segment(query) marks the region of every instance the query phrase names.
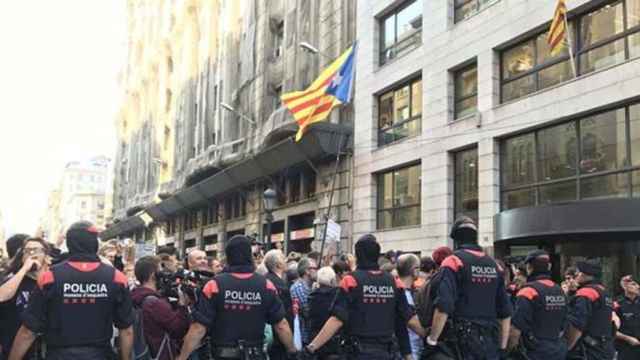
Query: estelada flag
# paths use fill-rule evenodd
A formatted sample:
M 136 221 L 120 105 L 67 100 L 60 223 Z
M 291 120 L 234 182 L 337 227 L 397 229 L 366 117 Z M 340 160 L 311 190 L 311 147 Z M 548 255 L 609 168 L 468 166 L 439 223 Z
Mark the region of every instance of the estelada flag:
M 287 93 L 282 95 L 281 99 L 286 109 L 287 107 L 300 127 L 296 135 L 296 141 L 300 141 L 306 130 L 311 124 L 326 120 L 332 109 L 336 106 L 341 104 L 348 103 L 351 99 L 353 91 L 353 84 L 355 77 L 355 56 L 357 48 L 357 42 L 350 47 L 323 71 L 306 90 Z
M 564 0 L 558 0 L 553 19 L 547 37 L 547 42 L 549 47 L 549 51 L 551 55 L 555 55 L 564 49 L 564 42 L 566 35 L 567 31 L 566 26 L 566 18 L 567 8 Z

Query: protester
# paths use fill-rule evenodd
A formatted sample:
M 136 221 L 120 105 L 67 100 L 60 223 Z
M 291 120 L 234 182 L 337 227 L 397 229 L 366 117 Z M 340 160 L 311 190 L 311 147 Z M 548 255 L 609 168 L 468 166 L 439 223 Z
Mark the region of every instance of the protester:
M 317 264 L 315 260 L 305 257 L 299 261 L 297 269 L 299 277 L 295 284 L 292 285 L 290 289 L 291 296 L 294 308 L 303 309 L 307 307 L 308 303 L 308 297 L 312 290 L 312 284 L 316 281 L 317 269 Z M 303 312 L 299 312 L 300 326 L 301 333 L 300 335 L 303 346 L 309 343 L 309 332 L 307 323 Z
M 177 251 L 175 247 L 169 246 L 163 246 L 158 249 L 157 254 L 161 260 L 161 266 L 162 268 L 175 273 L 178 269 L 178 264 Z
M 311 340 L 316 337 L 330 316 L 331 307 L 338 293 L 336 273 L 331 267 L 326 266 L 318 270 L 317 277 L 319 286 L 309 295 L 309 302 L 307 312 L 307 316 L 309 324 L 309 332 Z M 339 332 L 326 344 L 317 353 L 319 360 L 335 360 L 340 359 L 342 353 L 341 344 L 343 338 Z
M 424 286 L 419 289 L 416 298 L 416 308 L 419 319 L 423 327 L 430 328 L 433 316 L 435 298 L 438 292 L 438 287 L 442 280 L 442 272 L 440 267 L 445 258 L 453 254 L 453 251 L 449 248 L 445 246 L 436 249 L 431 255 L 436 267 L 434 274 L 430 277 L 428 279 Z M 440 344 L 442 348 L 444 345 Z
M 158 292 L 156 273 L 160 271 L 160 258 L 153 256 L 147 256 L 139 259 L 135 265 L 135 276 L 141 285 L 132 291 L 131 296 L 135 307 L 142 309 L 143 321 L 142 321 L 145 339 L 149 347 L 152 357 L 159 360 L 172 359 L 178 354 L 183 338 L 186 334 L 190 324 L 188 313 L 189 298 L 180 293 L 179 306 L 174 310 L 169 301 Z
M 351 269 L 348 263 L 344 257 L 339 257 L 341 258 L 337 260 L 331 265 L 333 270 L 336 275 L 336 279 L 338 283 L 341 281 L 344 276 L 351 272 Z
M 216 258 L 213 258 L 211 262 L 211 271 L 216 275 L 220 274 L 223 271 L 223 267 L 221 261 Z
M 39 275 L 48 270 L 46 262 L 46 257 L 48 253 L 48 244 L 40 238 L 27 238 L 18 242 L 22 244 L 19 249 L 11 250 L 14 257 L 6 273 L 2 275 L 0 290 L 0 317 L 1 321 L 0 330 L 0 359 L 6 359 L 9 355 L 16 334 L 21 324 L 21 316 L 28 304 L 31 294 L 37 286 L 37 280 Z M 37 346 L 32 346 L 28 351 L 26 358 L 31 359 L 37 357 Z
M 637 278 L 627 274 L 621 280 L 621 284 L 624 294 L 617 302 L 615 309 L 616 313 L 621 321 L 620 327 L 617 332 L 615 345 L 618 352 L 617 360 L 625 360 L 640 359 L 640 283 Z
M 293 332 L 293 312 L 292 301 L 289 288 L 285 280 L 286 259 L 281 250 L 274 249 L 266 252 L 264 259 L 264 265 L 267 271 L 266 278 L 273 283 L 277 290 L 285 312 L 285 317 Z M 275 336 L 274 342 L 268 352 L 270 360 L 279 360 L 287 358 L 287 352 L 283 343 Z
M 189 252 L 187 257 L 186 268 L 192 271 L 209 271 L 208 260 L 205 252 L 201 250 L 193 250 Z
M 414 286 L 415 281 L 419 278 L 420 268 L 420 259 L 414 254 L 403 254 L 397 258 L 397 272 L 404 286 L 404 294 L 407 300 L 408 305 L 415 311 L 415 294 L 417 290 Z M 414 359 L 419 359 L 423 348 L 423 338 L 410 329 L 408 329 L 408 333 L 410 342 L 410 348 Z

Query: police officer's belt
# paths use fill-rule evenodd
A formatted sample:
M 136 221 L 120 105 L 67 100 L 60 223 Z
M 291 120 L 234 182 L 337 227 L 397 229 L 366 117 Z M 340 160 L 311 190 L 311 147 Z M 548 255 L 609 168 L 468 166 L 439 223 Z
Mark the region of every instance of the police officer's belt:
M 595 337 L 588 335 L 586 335 L 582 337 L 582 342 L 586 345 L 592 347 L 599 347 L 605 343 L 612 341 L 612 338 L 608 337 L 600 336 L 602 337 Z
M 244 356 L 248 354 L 255 355 L 263 353 L 263 348 L 262 344 L 254 343 L 249 345 L 239 346 L 215 346 L 214 353 L 215 357 L 226 358 L 244 358 Z
M 386 352 L 393 352 L 393 342 L 391 338 L 387 340 L 378 338 L 366 338 L 360 337 L 354 339 L 360 350 L 364 349 L 371 350 L 378 350 Z

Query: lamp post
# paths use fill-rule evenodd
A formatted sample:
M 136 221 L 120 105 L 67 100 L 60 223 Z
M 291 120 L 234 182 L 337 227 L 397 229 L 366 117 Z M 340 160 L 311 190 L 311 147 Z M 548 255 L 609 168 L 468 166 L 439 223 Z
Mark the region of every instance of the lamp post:
M 221 102 L 220 105 L 224 109 L 237 115 L 241 118 L 246 121 L 250 124 L 252 128 L 256 128 L 256 124 L 254 120 L 248 116 L 243 113 L 240 112 L 236 109 L 230 105 L 224 102 Z
M 268 252 L 271 248 L 272 229 L 273 215 L 272 213 L 275 208 L 276 204 L 276 193 L 273 189 L 269 188 L 264 191 L 263 196 L 264 207 L 265 213 L 265 219 L 267 223 L 267 234 L 266 249 Z

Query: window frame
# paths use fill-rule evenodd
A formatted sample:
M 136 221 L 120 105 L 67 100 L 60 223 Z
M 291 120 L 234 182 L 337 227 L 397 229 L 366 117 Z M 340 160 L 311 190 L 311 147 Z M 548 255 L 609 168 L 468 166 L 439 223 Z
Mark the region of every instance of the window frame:
M 421 100 L 422 108 L 419 115 L 413 115 L 413 85 L 418 82 L 422 82 L 422 77 L 420 75 L 409 78 L 405 81 L 399 83 L 381 93 L 376 96 L 378 110 L 377 115 L 377 129 L 378 136 L 377 143 L 378 147 L 382 147 L 390 145 L 411 137 L 419 136 L 422 131 L 422 117 L 424 105 Z M 395 106 L 395 92 L 405 87 L 408 87 L 408 103 L 409 115 L 408 119 L 399 122 L 385 128 L 380 128 L 381 104 L 381 98 L 390 93 L 392 94 L 393 106 Z M 416 134 L 391 141 L 386 143 L 381 141 L 382 135 L 392 130 L 408 124 L 413 121 L 418 121 L 418 129 Z M 424 95 L 423 84 L 421 83 L 421 95 Z M 393 111 L 393 116 L 395 116 L 395 111 Z
M 454 90 L 453 95 L 454 99 L 453 103 L 454 107 L 454 121 L 462 118 L 459 113 L 459 104 L 471 98 L 476 97 L 475 109 L 475 113 L 479 112 L 478 111 L 478 74 L 477 61 L 473 61 L 473 62 L 460 68 L 453 70 L 453 80 Z M 475 67 L 476 73 L 476 77 L 475 92 L 469 95 L 464 96 L 460 98 L 457 98 L 457 91 L 458 89 L 457 84 L 458 76 L 459 76 Z M 464 116 L 470 116 L 470 114 Z
M 399 52 L 397 48 L 403 51 L 410 48 L 412 42 L 416 41 L 415 48 L 418 48 L 422 42 L 422 31 L 423 27 L 422 20 L 420 28 L 413 34 L 405 39 L 398 41 L 398 28 L 397 15 L 404 10 L 415 3 L 420 0 L 407 0 L 402 3 L 378 18 L 377 20 L 379 25 L 379 48 L 378 65 L 383 66 L 396 59 Z M 392 17 L 396 17 L 394 24 L 394 43 L 388 47 L 385 47 L 385 39 L 386 31 L 385 22 Z M 388 58 L 385 55 L 388 50 L 393 50 L 395 55 Z M 410 44 L 403 47 L 399 46 L 405 43 Z M 419 16 L 424 20 L 424 13 Z M 415 38 L 419 38 L 417 42 Z
M 574 182 L 576 190 L 576 199 L 571 201 L 590 201 L 592 198 L 584 198 L 581 186 L 583 180 L 621 174 L 627 176 L 627 193 L 626 198 L 634 198 L 633 185 L 633 173 L 640 171 L 640 164 L 633 166 L 633 152 L 631 140 L 631 107 L 640 104 L 637 100 L 625 104 L 602 109 L 596 110 L 562 122 L 549 124 L 536 129 L 500 139 L 500 211 L 512 210 L 517 208 L 506 209 L 504 198 L 505 193 L 520 191 L 533 191 L 534 197 L 534 206 L 543 206 L 548 204 L 541 202 L 541 189 L 546 186 Z M 625 132 L 624 136 L 625 146 L 624 163 L 617 168 L 604 170 L 586 174 L 579 165 L 582 159 L 582 135 L 581 122 L 586 119 L 607 113 L 614 113 L 622 109 L 624 113 Z M 561 125 L 573 123 L 576 128 L 576 134 L 577 144 L 575 162 L 576 171 L 575 175 L 568 176 L 551 180 L 540 180 L 540 171 L 539 167 L 541 159 L 540 143 L 537 136 L 541 131 Z M 504 176 L 506 172 L 506 149 L 504 145 L 506 141 L 522 136 L 528 136 L 534 134 L 533 181 L 527 184 L 505 187 Z
M 585 72 L 581 71 L 581 57 L 586 54 L 592 51 L 614 43 L 624 38 L 624 55 L 625 61 L 631 60 L 630 55 L 629 37 L 634 35 L 640 33 L 640 23 L 629 29 L 628 11 L 627 8 L 629 0 L 611 0 L 604 2 L 598 6 L 576 16 L 570 17 L 567 19 L 572 48 L 574 55 L 572 60 L 569 53 L 561 56 L 557 56 L 538 65 L 538 48 L 536 39 L 541 35 L 548 33 L 548 26 L 541 31 L 536 32 L 522 40 L 505 48 L 500 50 L 500 102 L 501 104 L 518 100 L 536 93 L 542 90 L 561 84 L 574 78 L 572 73 L 571 78 L 553 85 L 546 87 L 540 87 L 540 72 L 544 70 L 566 61 L 574 63 L 578 77 L 599 70 L 599 69 Z M 624 30 L 618 34 L 614 35 L 583 48 L 581 28 L 582 22 L 586 17 L 608 6 L 616 6 L 622 2 L 622 8 L 623 24 Z M 504 54 L 509 51 L 528 42 L 533 42 L 534 56 L 535 65 L 530 69 L 522 73 L 509 78 L 505 80 L 504 73 Z M 531 75 L 535 75 L 535 90 L 522 96 L 505 101 L 505 94 L 504 89 L 507 84 L 520 80 Z
M 463 4 L 457 6 L 455 0 L 453 0 L 453 4 L 454 12 L 453 20 L 454 24 L 460 23 L 477 14 L 489 6 L 501 0 L 489 0 L 483 4 L 480 3 L 481 0 L 465 0 Z M 469 16 L 458 19 L 457 15 L 460 9 L 470 3 L 476 3 L 476 10 Z
M 458 175 L 457 171 L 458 167 L 458 160 L 462 154 L 472 152 L 474 152 L 476 157 L 476 190 L 478 199 L 477 209 L 475 210 L 476 214 L 476 218 L 474 219 L 477 223 L 479 219 L 479 198 L 480 194 L 479 187 L 479 177 L 480 173 L 478 168 L 479 164 L 479 149 L 477 144 L 473 144 L 473 145 L 463 148 L 457 150 L 452 152 L 453 158 L 453 200 L 453 213 L 454 219 L 458 217 L 461 214 L 469 216 L 467 213 L 458 208 L 458 203 L 457 199 L 458 191 Z
M 375 174 L 377 180 L 376 187 L 377 198 L 376 201 L 376 230 L 386 230 L 404 227 L 393 224 L 396 211 L 412 208 L 418 208 L 418 223 L 405 226 L 417 226 L 421 225 L 422 195 L 422 181 L 421 177 L 422 171 L 421 162 L 411 162 L 413 163 L 406 164 L 383 171 Z M 413 167 L 418 167 L 418 193 L 416 197 L 419 201 L 415 204 L 387 207 L 381 207 L 383 204 L 383 195 L 384 185 L 383 180 L 385 175 L 391 173 L 392 183 L 391 188 L 393 194 L 395 191 L 396 176 L 393 174 L 398 171 L 412 168 Z M 385 227 L 382 221 L 381 213 L 390 212 L 392 223 L 390 227 Z M 392 204 L 395 203 L 395 198 L 392 194 Z

